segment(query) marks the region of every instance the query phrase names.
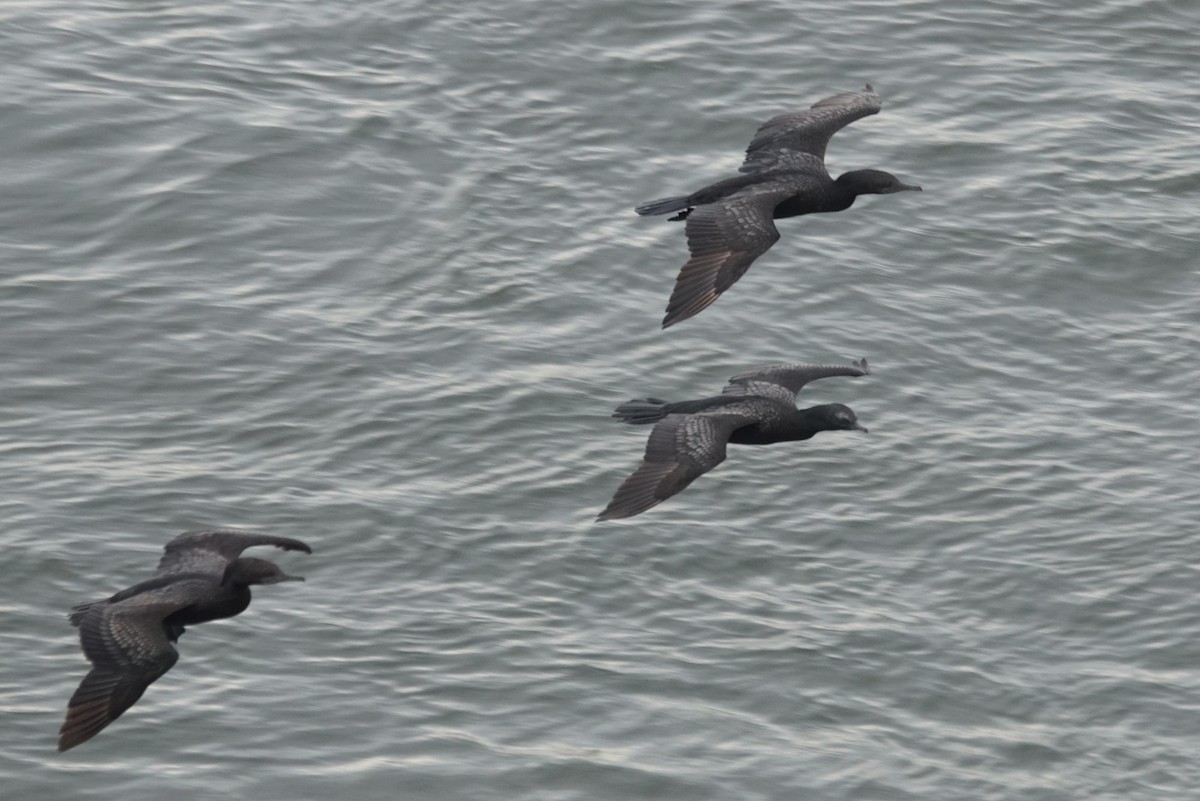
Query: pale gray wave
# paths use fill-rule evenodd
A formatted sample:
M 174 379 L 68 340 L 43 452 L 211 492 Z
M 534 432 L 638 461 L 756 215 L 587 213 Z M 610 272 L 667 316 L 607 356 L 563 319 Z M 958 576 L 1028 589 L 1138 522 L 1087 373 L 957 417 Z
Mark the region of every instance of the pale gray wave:
M 1200 783 L 1195 461 L 1197 316 L 1195 16 L 1184 4 L 898 3 L 422 3 L 20 4 L 0 9 L 6 190 L 0 200 L 1 465 L 7 655 L 0 670 L 0 784 L 10 798 L 189 797 L 415 799 L 1155 799 L 1188 797 Z M 174 533 L 213 524 L 252 527 L 312 543 L 296 592 L 255 599 L 255 613 L 186 633 L 180 665 L 108 731 L 65 757 L 53 751 L 67 698 L 87 667 L 65 611 L 136 582 Z M 832 172 L 879 166 L 926 189 L 781 224 L 781 241 L 707 313 L 662 333 L 657 327 L 684 250 L 681 225 L 636 217 L 632 206 L 734 173 L 755 127 L 770 116 L 870 82 L 884 95 L 884 111 L 839 133 L 826 156 Z M 849 403 L 872 433 L 742 450 L 676 499 L 626 524 L 591 522 L 642 453 L 646 434 L 607 417 L 631 397 L 697 398 L 754 364 L 865 357 L 872 376 L 805 389 L 809 401 Z

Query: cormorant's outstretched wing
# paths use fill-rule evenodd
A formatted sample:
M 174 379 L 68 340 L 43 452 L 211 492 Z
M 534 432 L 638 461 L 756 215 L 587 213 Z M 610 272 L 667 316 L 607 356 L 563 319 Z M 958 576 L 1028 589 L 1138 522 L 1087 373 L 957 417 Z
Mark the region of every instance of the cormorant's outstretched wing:
M 870 373 L 867 361 L 863 358 L 846 365 L 796 364 L 775 364 L 752 369 L 733 376 L 723 391 L 722 395 L 768 397 L 789 404 L 794 402 L 796 394 L 810 381 L 833 376 L 862 376 Z
M 167 672 L 177 661 L 178 653 L 169 640 L 162 621 L 171 614 L 202 600 L 209 585 L 202 579 L 195 582 L 180 580 L 159 589 L 146 592 L 117 603 L 98 602 L 76 610 L 71 621 L 79 626 L 83 651 L 93 666 L 69 701 L 66 719 L 60 731 L 58 751 L 65 751 L 89 739 L 117 718 L 140 698 L 147 687 Z
M 773 152 L 786 149 L 811 154 L 823 161 L 827 144 L 836 132 L 857 119 L 878 113 L 882 107 L 881 96 L 868 84 L 862 91 L 839 94 L 822 100 L 806 110 L 778 115 L 760 126 L 747 149 L 746 158 L 740 170 L 744 172 L 752 172 L 761 168 Z
M 610 502 L 596 520 L 602 521 L 629 517 L 639 514 L 681 491 L 698 477 L 725 460 L 727 442 L 732 432 L 742 426 L 756 422 L 753 417 L 734 414 L 671 414 L 656 424 L 650 434 L 642 463 L 620 486 Z
M 239 557 L 246 548 L 262 545 L 270 545 L 286 550 L 298 550 L 311 554 L 311 548 L 303 542 L 296 539 L 234 529 L 205 529 L 185 532 L 175 538 L 164 547 L 165 552 L 158 565 L 156 575 L 184 573 L 204 573 L 222 575 L 230 562 Z
M 755 259 L 767 251 L 780 237 L 773 221 L 774 209 L 779 203 L 806 190 L 812 178 L 790 173 L 770 182 L 752 186 L 723 200 L 694 208 L 686 218 L 686 232 L 691 259 L 680 269 L 662 325 L 666 328 L 705 309 L 744 274 Z

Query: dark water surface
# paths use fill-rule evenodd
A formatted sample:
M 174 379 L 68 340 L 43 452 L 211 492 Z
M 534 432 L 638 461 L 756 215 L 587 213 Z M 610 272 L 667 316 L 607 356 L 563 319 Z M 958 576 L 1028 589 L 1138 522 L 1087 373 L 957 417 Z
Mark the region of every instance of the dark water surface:
M 0 794 L 6 799 L 569 799 L 1150 800 L 1192 798 L 1200 787 L 1200 649 L 1197 324 L 1196 215 L 1200 196 L 1200 12 L 1189 2 L 589 2 L 322 2 L 261 3 L 13 2 L 0 8 L 4 190 L 0 195 L 0 499 L 6 657 L 0 663 Z M 926 191 L 863 200 L 847 212 L 782 221 L 780 242 L 710 310 L 663 333 L 657 327 L 684 250 L 681 226 L 632 214 L 635 203 L 694 188 L 734 170 L 757 122 L 870 81 L 884 94 L 884 110 L 837 135 L 827 156 L 831 170 L 883 167 Z M 246 616 L 188 630 L 178 665 L 111 729 L 65 756 L 53 749 L 67 699 L 87 667 L 65 611 L 145 578 L 175 532 L 211 524 L 247 526 L 310 541 L 314 555 L 275 554 L 308 583 L 262 588 Z M 624 524 L 591 522 L 642 452 L 645 433 L 607 419 L 612 406 L 633 396 L 700 397 L 744 367 L 781 360 L 839 361 L 869 357 L 873 376 L 816 383 L 801 401 L 850 403 L 872 433 L 822 435 L 808 443 L 731 450 L 730 460 L 677 498 Z

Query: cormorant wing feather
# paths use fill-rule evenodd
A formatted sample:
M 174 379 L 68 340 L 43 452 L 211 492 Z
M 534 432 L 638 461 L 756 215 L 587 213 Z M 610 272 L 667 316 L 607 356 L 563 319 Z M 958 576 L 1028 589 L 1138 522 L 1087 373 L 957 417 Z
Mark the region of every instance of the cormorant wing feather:
M 696 314 L 709 306 L 746 272 L 755 259 L 767 251 L 780 237 L 773 220 L 774 206 L 808 188 L 809 183 L 804 176 L 786 175 L 776 180 L 750 187 L 717 202 L 697 207 L 688 215 L 685 228 L 690 256 L 679 272 L 663 321 L 664 328 Z
M 870 373 L 865 357 L 845 365 L 810 364 L 806 363 L 790 364 L 774 364 L 752 369 L 733 376 L 723 391 L 723 395 L 768 397 L 789 404 L 794 402 L 796 394 L 810 381 L 833 376 L 862 376 Z
M 238 558 L 245 549 L 261 545 L 270 545 L 286 550 L 298 550 L 311 554 L 311 548 L 303 542 L 293 538 L 281 537 L 237 529 L 204 529 L 189 531 L 179 535 L 164 547 L 164 554 L 158 565 L 156 575 L 180 573 L 204 573 L 222 575 L 229 563 Z
M 185 580 L 114 603 L 100 602 L 89 605 L 80 616 L 78 622 L 83 651 L 93 666 L 70 699 L 66 719 L 60 731 L 59 750 L 65 751 L 89 739 L 115 720 L 141 697 L 147 687 L 167 672 L 177 661 L 178 653 L 168 638 L 162 621 L 171 614 L 203 599 L 209 585 L 204 581 L 190 582 Z
M 754 172 L 770 159 L 768 154 L 785 149 L 811 154 L 823 162 L 828 142 L 837 131 L 856 120 L 879 112 L 883 106 L 880 95 L 868 84 L 862 91 L 838 94 L 824 99 L 805 110 L 778 115 L 760 126 L 747 149 L 746 158 L 741 168 L 741 172 Z
M 715 467 L 725 459 L 727 442 L 732 432 L 741 426 L 754 423 L 754 417 L 735 414 L 701 414 L 671 414 L 656 424 L 650 434 L 642 463 L 621 485 L 606 508 L 596 519 L 603 521 L 634 516 L 680 492 L 701 475 Z

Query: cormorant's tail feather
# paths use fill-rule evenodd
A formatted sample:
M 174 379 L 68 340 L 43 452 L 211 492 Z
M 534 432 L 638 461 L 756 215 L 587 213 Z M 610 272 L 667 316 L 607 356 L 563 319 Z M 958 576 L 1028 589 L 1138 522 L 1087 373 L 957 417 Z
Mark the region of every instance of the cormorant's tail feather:
M 629 400 L 616 408 L 612 417 L 627 423 L 638 425 L 654 423 L 664 418 L 669 412 L 670 405 L 667 401 L 655 398 Z
M 667 214 L 673 212 L 686 210 L 689 206 L 688 199 L 686 195 L 655 200 L 638 205 L 635 209 L 636 213 L 643 216 Z

